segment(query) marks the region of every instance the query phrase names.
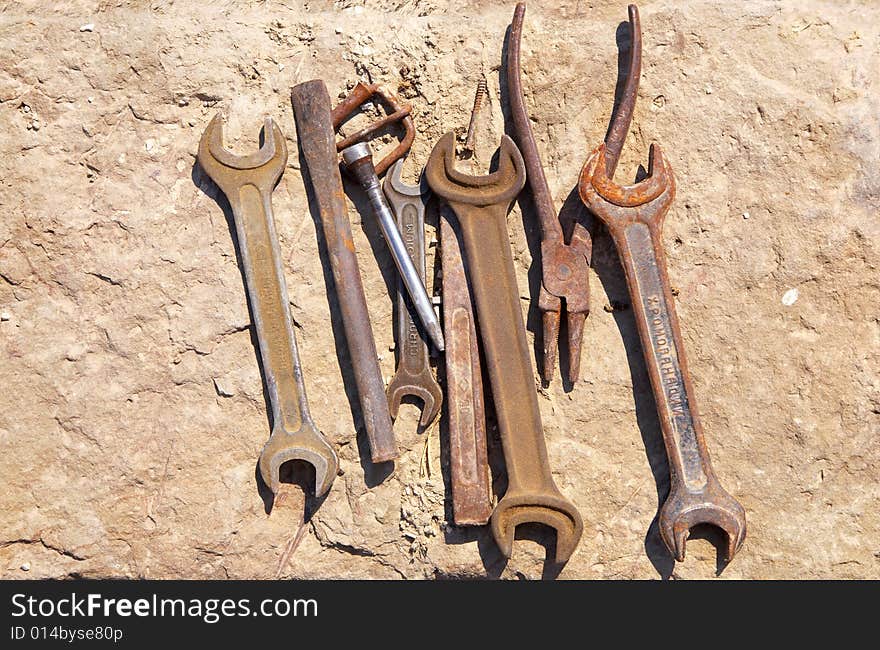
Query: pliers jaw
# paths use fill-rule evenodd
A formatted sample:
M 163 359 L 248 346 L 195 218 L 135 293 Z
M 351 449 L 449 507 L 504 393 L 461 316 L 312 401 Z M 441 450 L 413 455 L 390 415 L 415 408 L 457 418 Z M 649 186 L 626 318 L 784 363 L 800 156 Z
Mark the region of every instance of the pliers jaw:
M 575 223 L 570 243 L 566 244 L 559 239 L 543 240 L 542 245 L 542 284 L 539 296 L 539 308 L 542 313 L 543 333 L 543 360 L 541 372 L 543 381 L 549 385 L 554 374 L 558 347 L 564 347 L 558 342 L 563 310 L 566 316 L 568 367 L 567 378 L 570 384 L 576 383 L 579 377 L 583 332 L 586 318 L 589 313 L 590 294 L 589 289 L 589 270 L 591 254 L 591 242 L 588 232 L 581 223 Z

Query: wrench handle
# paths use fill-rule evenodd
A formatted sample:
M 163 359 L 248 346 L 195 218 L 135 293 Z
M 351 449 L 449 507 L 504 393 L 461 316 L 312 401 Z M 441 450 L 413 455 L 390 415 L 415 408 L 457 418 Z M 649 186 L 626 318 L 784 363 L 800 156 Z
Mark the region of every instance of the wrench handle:
M 403 280 L 399 276 L 397 294 L 398 309 L 397 322 L 398 342 L 401 346 L 398 364 L 413 375 L 421 373 L 430 363 L 427 345 L 421 334 L 412 312 L 414 308 L 408 296 Z M 412 262 L 419 279 L 424 285 L 426 272 L 424 217 L 425 207 L 420 197 L 413 200 L 396 204 L 396 213 L 397 226 L 405 248 Z
M 261 190 L 249 183 L 239 189 L 237 197 L 230 197 L 244 268 L 247 288 L 273 415 L 273 428 L 281 427 L 291 433 L 299 430 L 305 421 L 311 423 L 297 346 L 293 331 L 287 290 L 271 204 L 271 190 Z
M 492 390 L 504 450 L 509 482 L 508 493 L 558 493 L 549 469 L 549 464 L 523 318 L 506 224 L 507 205 L 494 205 L 476 208 L 450 202 L 456 213 L 463 232 L 468 265 L 471 272 L 479 326 L 484 345 Z M 486 249 L 496 251 L 491 255 L 485 254 Z
M 652 386 L 669 461 L 672 483 L 681 482 L 689 492 L 701 492 L 714 477 L 697 410 L 693 388 L 688 370 L 680 328 L 669 283 L 665 256 L 659 226 L 637 221 L 620 227 L 610 229 L 623 263 L 648 372 Z

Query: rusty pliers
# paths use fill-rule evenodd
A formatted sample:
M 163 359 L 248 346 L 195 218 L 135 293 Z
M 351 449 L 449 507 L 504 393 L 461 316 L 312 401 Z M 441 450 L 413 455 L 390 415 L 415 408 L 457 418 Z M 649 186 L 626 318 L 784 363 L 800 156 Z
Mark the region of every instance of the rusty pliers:
M 539 296 L 539 308 L 542 313 L 543 329 L 543 360 L 541 371 L 543 381 L 550 383 L 553 374 L 564 299 L 566 312 L 568 355 L 568 379 L 572 384 L 578 380 L 584 326 L 589 310 L 589 271 L 592 249 L 590 234 L 582 223 L 576 221 L 570 224 L 571 231 L 567 241 L 563 225 L 553 206 L 553 201 L 540 158 L 523 97 L 521 78 L 520 45 L 526 4 L 517 3 L 511 26 L 507 64 L 510 104 L 515 136 L 526 165 L 528 182 L 540 223 L 542 280 Z M 606 163 L 609 175 L 613 175 L 633 115 L 641 64 L 641 35 L 638 11 L 634 4 L 628 8 L 632 41 L 627 78 L 621 97 L 605 139 Z

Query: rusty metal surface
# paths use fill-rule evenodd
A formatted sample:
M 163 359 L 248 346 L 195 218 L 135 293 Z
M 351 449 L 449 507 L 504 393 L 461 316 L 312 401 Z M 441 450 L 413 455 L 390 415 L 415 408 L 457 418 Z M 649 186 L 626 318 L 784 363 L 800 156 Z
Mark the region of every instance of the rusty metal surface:
M 528 182 L 541 230 L 541 254 L 542 280 L 539 296 L 539 308 L 542 313 L 543 329 L 543 356 L 540 374 L 546 383 L 551 381 L 554 370 L 564 300 L 568 335 L 567 346 L 569 357 L 569 381 L 575 383 L 579 376 L 583 329 L 589 310 L 589 269 L 591 253 L 591 240 L 586 228 L 579 222 L 574 223 L 570 239 L 566 242 L 564 233 L 556 212 L 540 158 L 523 97 L 521 77 L 520 48 L 525 10 L 525 3 L 518 3 L 515 9 L 510 31 L 507 62 L 507 77 L 509 86 L 510 110 L 516 139 L 526 165 Z
M 209 124 L 200 141 L 198 156 L 200 165 L 226 196 L 232 209 L 250 303 L 272 410 L 272 433 L 260 456 L 259 467 L 263 480 L 273 493 L 278 493 L 280 466 L 291 460 L 304 460 L 315 467 L 315 493 L 318 497 L 328 491 L 338 471 L 338 460 L 335 451 L 312 421 L 307 402 L 302 370 L 292 326 L 288 296 L 271 204 L 271 194 L 284 169 L 288 155 L 283 134 L 269 117 L 264 123 L 264 144 L 257 153 L 239 157 L 223 147 L 223 123 L 219 113 Z
M 332 110 L 331 117 L 334 131 L 338 129 L 346 120 L 354 114 L 363 103 L 375 97 L 388 108 L 390 108 L 392 112 L 343 139 L 336 144 L 337 151 L 341 151 L 356 143 L 364 141 L 383 128 L 399 120 L 404 129 L 404 135 L 399 144 L 375 165 L 376 174 L 380 176 L 395 162 L 404 157 L 409 150 L 415 138 L 415 128 L 411 114 L 411 107 L 377 83 L 371 85 L 359 82 L 343 101 Z
M 487 524 L 492 513 L 491 486 L 488 462 L 483 382 L 472 295 L 462 251 L 461 230 L 457 219 L 450 209 L 444 208 L 440 219 L 443 310 L 446 339 L 445 364 L 452 503 L 454 524 L 462 526 Z
M 589 270 L 592 248 L 589 232 L 579 221 L 572 224 L 568 240 L 555 210 L 524 100 L 522 88 L 520 54 L 525 4 L 517 3 L 511 25 L 508 49 L 507 64 L 511 116 L 516 140 L 520 148 L 526 165 L 528 181 L 541 230 L 541 254 L 542 280 L 538 301 L 543 323 L 543 356 L 541 370 L 543 381 L 550 383 L 554 371 L 562 312 L 566 313 L 568 364 L 568 379 L 573 385 L 579 377 L 584 324 L 589 311 Z M 641 59 L 641 34 L 638 11 L 635 5 L 629 5 L 631 45 L 627 77 L 619 104 L 614 113 L 606 139 L 609 176 L 613 176 L 622 146 L 631 121 L 637 93 Z
M 330 99 L 325 85 L 321 80 L 312 80 L 293 87 L 291 93 L 299 144 L 303 154 L 326 240 L 347 343 L 352 362 L 360 404 L 373 462 L 384 462 L 398 457 L 394 435 L 353 241 L 338 163 L 335 142 L 335 133 L 331 119 Z
M 433 150 L 425 170 L 427 180 L 435 194 L 447 202 L 459 219 L 477 308 L 480 335 L 484 349 L 504 452 L 509 483 L 507 490 L 491 516 L 493 534 L 502 554 L 511 555 L 516 525 L 530 522 L 542 523 L 557 530 L 556 560 L 563 563 L 571 556 L 582 534 L 582 520 L 574 505 L 560 493 L 552 477 L 543 432 L 525 328 L 522 316 L 506 222 L 506 216 L 512 202 L 525 184 L 526 173 L 522 157 L 513 141 L 506 136 L 502 136 L 498 170 L 490 175 L 476 177 L 459 172 L 455 167 L 455 134 L 451 132 L 441 138 Z
M 606 166 L 606 174 L 609 179 L 613 177 L 618 164 L 623 145 L 630 127 L 637 97 L 641 68 L 642 41 L 640 20 L 637 6 L 632 4 L 627 7 L 630 30 L 630 53 L 626 79 L 618 105 L 615 109 L 605 138 Z
M 398 277 L 397 300 L 397 369 L 386 390 L 392 417 L 396 418 L 402 398 L 408 395 L 416 397 L 424 401 L 420 425 L 425 427 L 432 423 L 440 412 L 443 396 L 442 391 L 431 370 L 428 345 L 421 333 L 413 314 L 414 310 L 402 280 Z M 420 179 L 420 185 L 410 185 L 403 182 L 400 175 L 403 167 L 403 160 L 399 160 L 390 169 L 383 184 L 383 190 L 395 214 L 398 228 L 406 250 L 423 285 L 426 272 L 425 241 L 425 206 L 430 193 L 426 183 Z
M 670 468 L 670 492 L 659 513 L 660 535 L 677 561 L 684 560 L 686 539 L 691 528 L 698 524 L 712 524 L 727 534 L 726 560 L 730 560 L 740 548 L 746 536 L 745 510 L 721 485 L 713 470 L 700 421 L 669 280 L 662 238 L 662 224 L 675 195 L 675 180 L 671 166 L 658 145 L 651 144 L 647 178 L 636 185 L 622 186 L 614 184 L 608 171 L 617 165 L 609 163 L 606 144 L 601 144 L 588 158 L 579 177 L 579 194 L 583 202 L 606 226 L 616 246 L 625 274 L 648 372 L 657 408 Z M 625 130 L 615 136 L 621 146 L 626 134 Z

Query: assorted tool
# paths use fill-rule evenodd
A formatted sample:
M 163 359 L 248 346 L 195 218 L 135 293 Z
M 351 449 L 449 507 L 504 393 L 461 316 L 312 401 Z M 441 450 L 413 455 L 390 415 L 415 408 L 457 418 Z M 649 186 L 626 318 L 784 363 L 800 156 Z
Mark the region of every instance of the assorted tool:
M 446 208 L 440 218 L 443 310 L 446 342 L 445 369 L 447 400 L 447 414 L 453 518 L 456 525 L 482 525 L 488 522 L 492 512 L 492 499 L 487 450 L 486 427 L 482 373 L 472 294 L 464 259 L 460 225 L 454 213 Z
M 581 536 L 583 524 L 578 511 L 559 491 L 551 475 L 543 431 L 506 223 L 507 211 L 525 183 L 525 166 L 519 151 L 509 137 L 502 136 L 497 172 L 484 176 L 471 176 L 458 171 L 455 164 L 455 135 L 450 131 L 436 144 L 424 173 L 433 192 L 446 201 L 458 217 L 463 237 L 465 255 L 472 280 L 479 324 L 479 335 L 483 343 L 508 476 L 508 489 L 491 516 L 493 535 L 502 553 L 509 558 L 512 551 L 515 527 L 521 523 L 540 522 L 557 530 L 556 561 L 567 561 Z
M 271 194 L 287 163 L 287 150 L 283 134 L 271 118 L 265 119 L 263 146 L 255 153 L 244 156 L 232 154 L 223 145 L 223 122 L 217 114 L 205 130 L 199 145 L 198 158 L 200 165 L 226 196 L 232 209 L 249 299 L 272 411 L 272 433 L 260 456 L 259 467 L 263 481 L 274 493 L 278 493 L 280 467 L 285 462 L 296 459 L 308 462 L 315 467 L 315 494 L 320 497 L 328 490 L 338 472 L 338 459 L 335 451 L 312 421 L 308 408 L 302 370 L 292 326 L 287 290 L 272 211 Z
M 579 379 L 582 341 L 589 304 L 590 232 L 579 220 L 557 214 L 524 99 L 520 56 L 526 4 L 518 3 L 509 32 L 506 72 L 513 138 L 502 136 L 494 171 L 479 177 L 457 169 L 455 132 L 449 132 L 437 141 L 417 185 L 404 184 L 400 174 L 417 132 L 410 107 L 378 84 L 358 83 L 335 109 L 323 81 L 315 79 L 292 87 L 291 98 L 309 201 L 322 227 L 372 462 L 386 462 L 398 457 L 392 423 L 405 397 L 422 400 L 420 427 L 428 427 L 443 409 L 448 441 L 453 521 L 459 526 L 489 524 L 502 555 L 511 556 L 517 525 L 536 522 L 556 530 L 555 562 L 568 561 L 584 532 L 581 514 L 557 486 L 550 466 L 506 219 L 512 205 L 527 182 L 541 234 L 539 308 L 542 315 L 543 352 L 539 372 L 546 386 L 554 374 L 558 348 L 567 349 L 567 381 L 573 385 Z M 696 405 L 668 276 L 661 229 L 677 187 L 670 163 L 657 145 L 651 145 L 647 178 L 632 185 L 617 185 L 613 179 L 633 115 L 640 77 L 642 46 L 638 9 L 628 6 L 631 40 L 626 75 L 604 142 L 587 159 L 576 185 L 582 202 L 609 231 L 623 266 L 668 457 L 671 489 L 659 512 L 659 533 L 675 559 L 683 562 L 688 532 L 697 524 L 712 524 L 727 533 L 727 560 L 740 549 L 746 534 L 745 510 L 721 485 L 711 465 Z M 259 458 L 259 473 L 274 494 L 279 490 L 282 464 L 297 459 L 315 467 L 315 495 L 325 495 L 340 467 L 336 451 L 310 419 L 271 204 L 271 192 L 283 173 L 287 158 L 284 135 L 271 118 L 265 118 L 263 146 L 255 153 L 239 157 L 223 147 L 223 119 L 216 115 L 199 143 L 198 162 L 230 201 L 272 414 L 272 433 Z M 398 272 L 396 333 L 397 368 L 386 389 L 381 373 L 346 205 L 341 169 L 365 192 Z M 432 192 L 438 200 L 443 325 L 426 290 L 425 212 Z M 495 505 L 487 448 L 486 400 L 491 397 L 501 439 L 508 486 Z M 336 132 L 370 100 L 385 109 L 385 114 L 337 142 Z M 368 140 L 396 125 L 403 132 L 398 143 L 375 164 Z M 473 154 L 476 116 L 489 89 L 484 76 L 479 83 L 464 150 Z M 444 388 L 433 374 L 429 343 L 443 356 Z M 483 367 L 488 373 L 490 391 L 484 391 Z M 565 313 L 565 346 L 559 341 Z
M 357 181 L 368 197 L 402 281 L 420 319 L 436 348 L 441 352 L 444 348 L 442 330 L 424 285 L 424 274 L 419 274 L 415 267 L 380 186 L 377 174 L 372 162 L 372 155 L 367 143 L 362 142 L 350 146 L 342 150 L 342 158 L 346 169 Z
M 324 81 L 312 80 L 296 86 L 290 91 L 299 143 L 305 163 L 317 210 L 320 216 L 332 268 L 336 293 L 354 373 L 364 424 L 369 442 L 373 462 L 385 462 L 398 457 L 394 434 L 356 255 L 337 156 L 329 96 Z
M 579 376 L 582 341 L 585 320 L 589 312 L 589 270 L 592 246 L 589 234 L 583 224 L 576 222 L 571 225 L 572 232 L 567 243 L 561 224 L 553 207 L 553 201 L 540 158 L 523 97 L 521 77 L 520 46 L 525 8 L 524 3 L 519 3 L 516 7 L 510 31 L 507 67 L 511 117 L 516 139 L 522 152 L 535 211 L 538 216 L 541 233 L 541 255 L 542 277 L 538 303 L 543 323 L 543 345 L 542 376 L 545 382 L 551 382 L 555 364 L 563 302 L 565 306 L 569 356 L 568 379 L 574 384 Z
M 387 393 L 392 416 L 396 418 L 402 399 L 406 396 L 413 396 L 423 401 L 423 409 L 420 424 L 425 427 L 432 423 L 440 412 L 443 396 L 442 390 L 431 370 L 428 346 L 421 335 L 413 315 L 413 307 L 405 289 L 402 276 L 398 281 L 397 298 L 397 346 L 398 360 L 397 369 L 388 386 Z M 383 192 L 395 211 L 397 230 L 405 248 L 405 253 L 411 261 L 417 274 L 419 286 L 424 290 L 426 267 L 425 242 L 425 207 L 429 193 L 424 182 L 420 181 L 419 185 L 410 185 L 403 182 L 401 176 L 404 160 L 398 160 L 390 169 L 383 184 Z

